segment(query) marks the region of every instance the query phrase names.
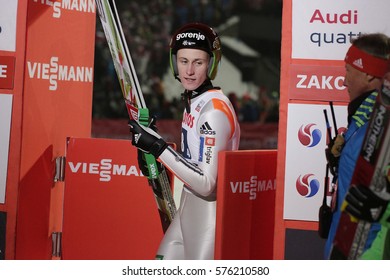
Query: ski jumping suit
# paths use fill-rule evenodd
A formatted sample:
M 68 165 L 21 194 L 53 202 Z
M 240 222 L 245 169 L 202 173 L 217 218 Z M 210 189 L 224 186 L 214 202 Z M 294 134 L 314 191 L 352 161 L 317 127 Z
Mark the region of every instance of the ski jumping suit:
M 169 146 L 158 159 L 184 183 L 179 208 L 159 247 L 156 258 L 161 259 L 214 259 L 214 252 L 216 213 L 216 192 L 218 161 L 218 151 L 237 150 L 239 146 L 240 129 L 236 115 L 230 102 L 220 89 L 213 88 L 202 93 L 193 94 L 190 100 L 191 104 L 189 112 L 185 110 L 183 115 L 181 139 L 181 155 Z

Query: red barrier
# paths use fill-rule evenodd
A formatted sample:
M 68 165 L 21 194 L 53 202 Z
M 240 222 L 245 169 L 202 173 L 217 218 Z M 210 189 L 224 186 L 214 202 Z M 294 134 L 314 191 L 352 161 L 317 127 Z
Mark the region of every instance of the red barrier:
M 141 176 L 136 161 L 136 151 L 127 140 L 94 139 L 82 138 L 76 139 L 71 138 L 68 145 L 66 157 L 63 232 L 62 258 L 66 260 L 73 259 L 153 259 L 163 234 L 152 191 L 148 185 L 145 177 Z M 219 156 L 220 161 L 218 187 L 216 242 L 215 255 L 216 259 L 273 259 L 274 214 L 276 161 L 276 150 L 264 150 L 262 151 L 247 151 L 221 152 Z
M 148 185 L 146 177 L 141 176 L 138 168 L 136 150 L 129 141 L 104 139 L 77 139 L 71 138 L 67 148 L 65 179 L 63 231 L 63 259 L 90 259 L 94 260 L 127 259 L 154 259 L 163 232 L 152 189 Z
M 94 1 L 83 1 L 87 4 L 78 6 L 77 1 L 72 1 L 74 5 L 70 5 L 70 1 L 8 1 L 3 0 L 0 5 L 1 9 L 0 16 L 0 93 L 12 99 L 10 136 L 8 157 L 2 152 L 0 156 L 7 161 L 4 168 L 2 162 L 0 174 L 6 174 L 6 183 L 0 184 L 0 216 L 2 217 L 0 229 L 0 259 L 52 259 L 52 232 L 60 232 L 62 224 L 62 199 L 63 189 L 62 182 L 53 182 L 54 166 L 54 158 L 64 155 L 66 138 L 70 136 L 77 137 L 90 137 L 91 125 L 95 28 L 96 17 Z M 3 120 L 3 128 L 8 119 Z M 9 145 L 4 141 L 2 147 Z
M 260 151 L 245 151 L 223 152 L 219 154 L 218 185 L 217 194 L 217 221 L 216 232 L 215 259 L 273 259 L 274 220 L 275 200 L 276 158 L 277 154 L 276 150 L 264 150 Z

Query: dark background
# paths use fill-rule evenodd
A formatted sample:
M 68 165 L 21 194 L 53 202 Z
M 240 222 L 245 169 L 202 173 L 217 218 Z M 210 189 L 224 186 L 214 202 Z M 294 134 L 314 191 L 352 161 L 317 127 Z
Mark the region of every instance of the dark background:
M 213 27 L 221 37 L 223 55 L 241 71 L 243 81 L 255 85 L 255 94 L 250 96 L 244 92 L 229 92 L 229 88 L 223 90 L 236 105 L 240 123 L 278 123 L 280 55 L 282 0 L 257 0 L 253 1 L 223 0 L 194 0 L 190 1 L 176 0 L 153 0 L 147 1 L 131 0 L 116 0 L 123 30 L 127 41 L 148 108 L 159 119 L 181 119 L 182 107 L 179 98 L 167 98 L 164 85 L 164 75 L 170 71 L 168 57 L 169 51 L 168 46 L 171 34 L 179 27 L 187 22 L 198 21 L 205 23 Z M 96 33 L 95 66 L 93 101 L 93 119 L 127 119 L 127 114 L 109 51 L 99 20 L 97 18 Z M 235 47 L 224 45 L 224 36 L 233 37 L 259 53 L 258 57 L 254 59 L 243 54 Z M 180 91 L 175 96 L 180 96 Z

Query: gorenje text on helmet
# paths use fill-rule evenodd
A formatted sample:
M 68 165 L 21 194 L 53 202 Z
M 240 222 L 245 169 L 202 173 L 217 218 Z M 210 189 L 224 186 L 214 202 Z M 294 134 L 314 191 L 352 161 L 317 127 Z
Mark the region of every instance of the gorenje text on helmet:
M 187 32 L 178 34 L 177 33 L 176 40 L 179 40 L 183 38 L 194 38 L 198 40 L 205 40 L 205 36 L 202 34 L 198 32 L 199 33 L 191 32 Z

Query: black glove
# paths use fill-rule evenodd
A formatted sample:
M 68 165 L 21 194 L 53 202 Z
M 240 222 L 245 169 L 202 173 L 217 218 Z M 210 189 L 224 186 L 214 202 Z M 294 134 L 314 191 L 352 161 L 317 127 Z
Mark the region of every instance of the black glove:
M 351 216 L 355 217 L 360 220 L 371 222 L 378 222 L 381 218 L 386 209 L 388 202 L 374 194 L 370 189 L 364 186 L 359 185 L 357 186 L 351 186 L 348 191 L 345 199 L 346 203 L 345 211 L 347 211 Z
M 150 153 L 157 159 L 161 154 L 168 146 L 166 142 L 155 132 L 150 128 L 140 125 L 136 120 L 129 120 L 130 131 L 132 132 L 132 144 L 142 151 L 146 153 Z
M 149 177 L 149 171 L 147 163 L 145 157 L 145 153 L 139 149 L 137 149 L 137 154 L 138 164 L 141 171 L 145 176 Z M 153 116 L 149 125 L 149 129 L 150 127 L 153 131 L 157 132 L 157 128 L 156 123 L 157 119 Z M 158 173 L 161 173 L 163 169 L 163 164 L 157 161 L 156 160 L 157 170 L 158 168 Z

